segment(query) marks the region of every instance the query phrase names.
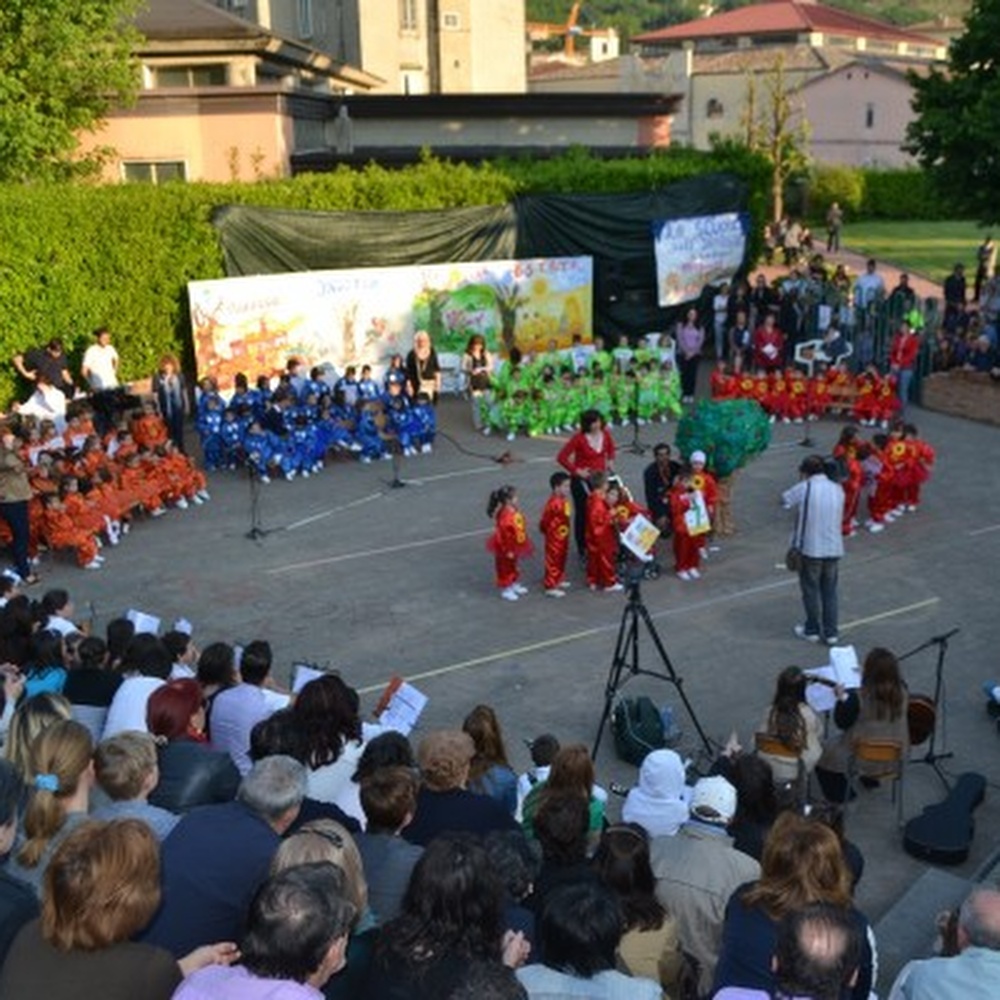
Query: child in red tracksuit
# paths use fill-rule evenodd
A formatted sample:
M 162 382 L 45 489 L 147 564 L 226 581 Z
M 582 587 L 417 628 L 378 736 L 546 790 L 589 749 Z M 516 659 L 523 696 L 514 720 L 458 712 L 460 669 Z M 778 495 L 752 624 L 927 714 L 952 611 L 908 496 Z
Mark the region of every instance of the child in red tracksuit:
M 624 587 L 617 581 L 615 566 L 619 542 L 611 510 L 607 500 L 608 474 L 601 472 L 591 474 L 591 491 L 587 500 L 585 534 L 586 560 L 586 581 L 592 591 L 601 590 L 607 592 L 621 591 Z
M 565 597 L 565 588 L 570 585 L 564 576 L 569 546 L 571 508 L 569 499 L 571 478 L 568 473 L 559 471 L 550 476 L 551 493 L 543 510 L 539 524 L 539 529 L 545 539 L 543 588 L 547 596 L 557 598 Z
M 692 482 L 692 478 L 689 474 L 678 477 L 670 491 L 670 507 L 673 523 L 673 544 L 675 559 L 675 571 L 682 581 L 700 578 L 700 553 L 699 534 L 693 534 L 685 516 L 695 503 L 696 490 Z
M 690 456 L 690 483 L 696 491 L 700 492 L 704 500 L 710 522 L 715 523 L 718 500 L 718 484 L 714 475 L 707 471 L 706 465 L 707 459 L 705 452 L 696 449 Z M 697 540 L 701 558 L 707 558 L 710 532 L 706 531 L 698 535 Z
M 494 553 L 497 585 L 501 591 L 500 598 L 514 602 L 529 591 L 519 583 L 518 558 L 532 554 L 533 546 L 527 535 L 524 518 L 519 509 L 516 491 L 512 485 L 505 485 L 491 492 L 487 508 L 487 515 L 495 519 L 495 530 L 487 542 L 487 548 Z
M 930 478 L 930 469 L 933 465 L 936 457 L 934 448 L 927 442 L 919 438 L 918 431 L 915 425 L 909 423 L 904 425 L 904 438 L 910 451 L 911 470 L 908 483 L 904 495 L 907 510 L 912 512 L 917 510 L 920 504 L 920 497 L 922 485 Z
M 43 499 L 42 535 L 50 549 L 69 548 L 74 549 L 78 565 L 87 569 L 100 569 L 104 559 L 98 554 L 98 546 L 94 535 L 83 528 L 76 525 L 56 494 L 46 494 Z
M 857 427 L 850 425 L 842 429 L 840 437 L 832 452 L 833 456 L 843 462 L 846 475 L 841 484 L 844 491 L 844 502 L 842 522 L 842 533 L 844 537 L 851 537 L 856 533 L 857 523 L 857 514 L 864 477 L 864 473 L 859 457 L 859 450 L 865 444 L 859 436 Z

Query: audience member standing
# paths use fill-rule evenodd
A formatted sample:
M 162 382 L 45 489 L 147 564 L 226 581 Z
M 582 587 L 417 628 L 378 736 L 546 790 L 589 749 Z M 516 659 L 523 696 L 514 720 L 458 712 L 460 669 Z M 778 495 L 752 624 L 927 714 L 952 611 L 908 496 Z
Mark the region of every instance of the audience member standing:
M 37 382 L 41 376 L 51 386 L 58 388 L 67 396 L 72 396 L 74 389 L 74 383 L 68 367 L 68 362 L 64 349 L 63 341 L 58 338 L 51 338 L 44 348 L 34 348 L 22 354 L 16 354 L 13 359 L 14 366 L 21 375 L 30 382 Z
M 586 511 L 589 492 L 589 480 L 593 472 L 612 472 L 616 455 L 615 442 L 607 428 L 603 416 L 595 409 L 588 409 L 580 415 L 580 430 L 573 434 L 558 453 L 556 460 L 571 476 L 571 489 L 574 511 L 574 536 L 579 556 L 584 560 L 586 553 Z
M 796 635 L 810 642 L 825 641 L 829 646 L 838 642 L 838 578 L 839 562 L 844 553 L 842 530 L 844 495 L 842 487 L 827 477 L 823 457 L 811 454 L 800 465 L 801 481 L 781 495 L 785 509 L 797 509 L 797 515 L 792 544 L 798 546 L 800 553 L 799 582 L 806 620 L 794 629 Z
M 15 570 L 22 581 L 27 584 L 35 584 L 39 578 L 32 572 L 29 560 L 29 522 L 28 503 L 32 496 L 32 490 L 27 477 L 27 468 L 19 450 L 17 439 L 7 423 L 0 426 L 0 515 L 10 528 L 11 536 L 11 549 Z
M 682 402 L 693 403 L 696 390 L 698 367 L 704 346 L 705 332 L 698 320 L 697 308 L 689 308 L 684 319 L 677 327 L 675 338 L 681 386 Z
M 156 397 L 158 409 L 167 426 L 170 437 L 179 451 L 184 451 L 184 425 L 189 406 L 188 396 L 185 379 L 176 358 L 171 355 L 164 355 L 160 361 L 158 369 L 152 380 L 152 390 Z

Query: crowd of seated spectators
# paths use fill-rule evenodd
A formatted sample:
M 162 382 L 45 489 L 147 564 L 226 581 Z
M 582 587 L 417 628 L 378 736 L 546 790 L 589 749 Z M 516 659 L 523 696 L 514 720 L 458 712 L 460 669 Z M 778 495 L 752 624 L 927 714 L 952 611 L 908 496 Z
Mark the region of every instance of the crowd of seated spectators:
M 75 613 L 66 594 L 36 609 L 9 595 L 0 611 L 0 651 L 6 658 L 0 772 L 0 994 L 5 998 L 225 998 L 452 1000 L 467 998 L 764 998 L 797 984 L 796 997 L 865 999 L 875 987 L 876 943 L 870 925 L 853 901 L 864 858 L 844 836 L 839 806 L 852 794 L 867 794 L 846 781 L 844 749 L 856 735 L 898 735 L 906 719 L 907 693 L 892 653 L 872 650 L 858 691 L 837 690 L 834 723 L 845 731 L 823 742 L 796 671 L 782 671 L 760 731 L 785 746 L 786 754 L 745 752 L 731 739 L 706 775 L 696 778 L 669 748 L 649 754 L 615 824 L 586 747 L 546 734 L 531 742 L 532 768 L 520 776 L 511 767 L 499 718 L 489 705 L 472 706 L 459 728 L 425 731 L 414 739 L 362 719 L 358 693 L 332 672 L 310 680 L 296 693 L 279 691 L 271 677 L 272 651 L 262 639 L 237 652 L 223 642 L 199 652 L 187 633 L 133 634 L 117 620 L 104 638 L 69 631 Z M 965 950 L 943 971 L 911 962 L 895 996 L 918 998 L 917 985 L 963 972 L 981 950 L 1000 950 L 1000 903 L 981 889 L 960 919 Z M 67 634 L 38 661 L 38 645 L 23 638 L 65 620 Z M 835 955 L 810 947 L 814 924 L 838 942 Z M 809 774 L 817 776 L 815 808 L 804 807 Z M 29 688 L 43 667 L 46 687 Z

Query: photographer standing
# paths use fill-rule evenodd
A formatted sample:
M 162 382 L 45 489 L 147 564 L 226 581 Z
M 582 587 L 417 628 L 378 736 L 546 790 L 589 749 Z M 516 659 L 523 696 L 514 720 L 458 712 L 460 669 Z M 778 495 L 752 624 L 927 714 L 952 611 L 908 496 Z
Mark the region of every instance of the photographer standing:
M 0 516 L 8 523 L 12 536 L 11 548 L 17 574 L 25 584 L 35 584 L 38 578 L 31 571 L 28 553 L 29 530 L 28 503 L 32 495 L 25 464 L 18 449 L 18 442 L 9 425 L 0 425 Z
M 842 530 L 844 495 L 842 487 L 827 476 L 823 457 L 810 454 L 800 465 L 801 481 L 782 494 L 783 507 L 798 510 L 792 544 L 801 552 L 798 573 L 806 621 L 794 629 L 796 635 L 810 642 L 824 641 L 828 646 L 838 643 L 838 575 L 839 561 L 844 552 Z

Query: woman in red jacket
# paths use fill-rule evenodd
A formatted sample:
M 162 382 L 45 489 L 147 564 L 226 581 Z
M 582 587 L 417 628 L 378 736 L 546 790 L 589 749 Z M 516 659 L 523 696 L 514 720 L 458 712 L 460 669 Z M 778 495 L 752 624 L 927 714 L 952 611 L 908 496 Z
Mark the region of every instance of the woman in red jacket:
M 903 320 L 891 343 L 889 360 L 891 373 L 896 375 L 900 404 L 905 408 L 909 399 L 910 388 L 920 348 L 920 337 L 913 329 L 908 321 Z
M 571 489 L 574 505 L 574 537 L 580 558 L 584 559 L 586 555 L 586 512 L 590 475 L 595 472 L 612 472 L 616 451 L 615 442 L 607 429 L 603 418 L 597 410 L 590 409 L 583 412 L 580 419 L 580 430 L 569 439 L 557 455 L 557 460 L 571 475 Z

